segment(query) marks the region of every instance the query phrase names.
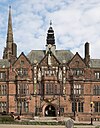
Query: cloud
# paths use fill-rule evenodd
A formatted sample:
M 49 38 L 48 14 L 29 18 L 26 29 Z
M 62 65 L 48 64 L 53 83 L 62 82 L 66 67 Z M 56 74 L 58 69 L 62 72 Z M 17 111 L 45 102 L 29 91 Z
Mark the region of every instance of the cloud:
M 90 42 L 90 50 L 91 58 L 100 58 L 99 48 L 100 48 L 99 42 L 100 38 L 100 8 L 100 1 L 98 0 L 68 0 L 42 0 L 44 1 L 38 0 L 31 0 L 27 1 L 23 0 L 17 1 L 19 0 L 14 0 L 13 2 L 9 1 L 7 2 L 6 0 L 2 2 L 1 0 L 0 1 L 0 6 L 2 11 L 0 13 L 0 45 L 0 55 L 2 55 L 2 50 L 5 45 L 6 37 L 7 25 L 8 9 L 8 5 L 11 4 L 12 6 L 12 17 L 13 23 L 14 41 L 17 43 L 18 47 L 18 56 L 22 51 L 28 54 L 31 50 L 36 49 L 45 49 L 47 32 L 49 25 L 51 19 L 53 23 L 53 27 L 55 34 L 56 43 L 57 49 L 62 49 L 71 50 L 73 53 L 78 52 L 83 58 L 84 56 L 84 46 L 85 42 Z

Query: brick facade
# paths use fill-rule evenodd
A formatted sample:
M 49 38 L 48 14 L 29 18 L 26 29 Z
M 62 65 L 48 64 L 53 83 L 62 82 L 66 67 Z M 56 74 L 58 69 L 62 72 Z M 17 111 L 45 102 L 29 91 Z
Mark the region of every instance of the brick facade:
M 4 111 L 8 113 L 12 112 L 16 115 L 23 115 L 27 117 L 40 116 L 63 116 L 75 118 L 78 118 L 78 120 L 90 120 L 92 116 L 96 119 L 100 117 L 100 59 L 90 59 L 89 50 L 89 43 L 85 43 L 85 58 L 81 57 L 78 52 L 74 55 L 68 50 L 56 50 L 55 40 L 54 33 L 51 23 L 47 34 L 47 40 L 46 50 L 32 50 L 27 56 L 22 52 L 18 58 L 16 55 L 17 49 L 12 47 L 14 43 L 12 39 L 9 45 L 9 40 L 13 38 L 12 29 L 9 30 L 9 26 L 12 28 L 11 19 L 11 11 L 10 9 L 9 14 L 10 17 L 8 21 L 8 33 L 9 33 L 7 38 L 11 38 L 6 42 L 6 47 L 4 51 L 3 59 L 0 60 L 0 112 Z

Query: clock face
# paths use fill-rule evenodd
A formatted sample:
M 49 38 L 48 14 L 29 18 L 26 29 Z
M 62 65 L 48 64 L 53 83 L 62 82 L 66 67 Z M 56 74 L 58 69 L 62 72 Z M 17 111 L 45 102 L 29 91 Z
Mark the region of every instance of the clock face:
M 50 45 L 49 43 L 48 48 L 51 48 L 51 44 Z

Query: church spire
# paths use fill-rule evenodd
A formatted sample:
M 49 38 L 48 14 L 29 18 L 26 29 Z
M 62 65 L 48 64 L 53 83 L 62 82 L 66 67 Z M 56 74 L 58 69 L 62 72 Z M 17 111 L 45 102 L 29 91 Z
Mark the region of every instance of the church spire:
M 7 38 L 6 42 L 7 44 L 7 48 L 8 46 L 10 50 L 11 49 L 13 41 L 13 34 L 12 25 L 12 21 L 11 10 L 11 6 L 9 6 L 9 14 L 8 21 L 8 25 Z
M 17 55 L 17 45 L 14 43 L 13 36 L 12 21 L 11 10 L 11 6 L 9 6 L 9 10 L 8 23 L 7 37 L 6 42 L 6 47 L 4 48 L 3 59 L 8 59 L 10 62 L 16 59 Z

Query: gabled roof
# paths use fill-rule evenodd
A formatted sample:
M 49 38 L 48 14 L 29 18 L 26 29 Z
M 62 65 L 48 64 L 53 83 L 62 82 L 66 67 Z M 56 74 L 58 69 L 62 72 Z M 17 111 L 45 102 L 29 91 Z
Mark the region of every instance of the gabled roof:
M 32 50 L 27 56 L 31 63 L 35 63 L 33 62 L 36 61 L 39 63 L 44 57 L 46 53 L 46 51 L 44 50 Z M 60 63 L 62 63 L 64 59 L 65 60 L 66 60 L 67 63 L 71 58 L 72 60 L 73 55 L 74 56 L 72 52 L 68 50 L 56 50 L 55 52 L 55 56 Z
M 29 63 L 30 64 L 31 64 L 29 60 L 25 55 L 23 52 L 22 52 L 17 59 L 13 64 L 13 65 L 18 61 L 21 56 L 24 56 L 25 58 Z
M 81 62 L 82 64 L 80 66 L 83 67 L 83 64 L 86 67 L 86 65 L 83 58 L 81 57 L 77 51 L 76 54 L 73 56 L 73 58 L 69 61 L 69 65 L 72 63 L 72 66 L 74 62 L 74 66 L 75 66 L 75 63 L 77 61 Z M 78 57 L 77 59 L 76 57 Z M 81 59 L 79 60 L 79 59 Z M 82 60 L 80 61 L 80 60 Z
M 54 59 L 52 63 L 53 65 L 55 61 L 56 62 L 58 62 L 55 64 L 60 64 L 59 60 L 55 57 L 57 56 L 53 56 L 55 55 L 51 52 L 53 51 L 50 51 L 51 57 L 55 58 Z M 41 60 L 39 64 L 41 64 L 46 58 L 46 63 L 47 61 L 47 57 L 48 59 L 49 50 Z

